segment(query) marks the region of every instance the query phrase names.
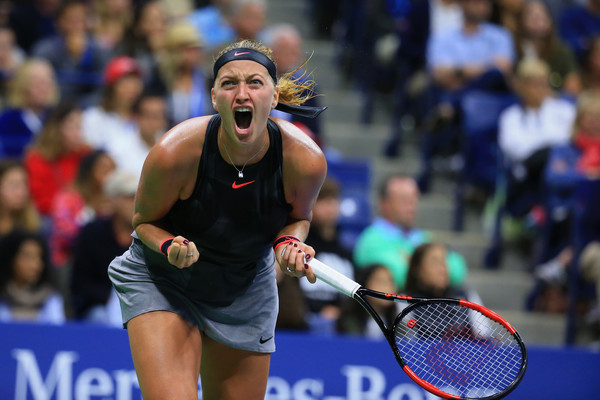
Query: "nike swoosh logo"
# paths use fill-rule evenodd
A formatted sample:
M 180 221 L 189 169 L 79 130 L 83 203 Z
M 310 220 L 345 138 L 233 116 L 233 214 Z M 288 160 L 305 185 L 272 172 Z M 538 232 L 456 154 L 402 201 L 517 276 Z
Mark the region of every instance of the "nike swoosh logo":
M 234 189 L 237 189 L 250 184 L 256 181 L 254 180 L 247 182 L 239 184 L 238 184 L 234 181 L 232 185 L 233 190 Z
M 237 52 L 237 50 L 234 54 L 234 56 L 238 56 L 246 54 L 249 54 L 249 52 Z
M 263 339 L 261 335 L 261 338 L 259 340 L 260 344 L 263 344 L 267 342 L 273 338 L 273 336 L 270 337 L 266 339 Z

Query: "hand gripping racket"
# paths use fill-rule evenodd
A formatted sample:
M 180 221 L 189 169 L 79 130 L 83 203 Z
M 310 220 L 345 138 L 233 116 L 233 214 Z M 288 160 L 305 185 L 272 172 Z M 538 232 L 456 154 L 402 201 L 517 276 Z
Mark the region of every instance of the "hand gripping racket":
M 465 300 L 451 299 L 427 299 L 383 293 L 365 288 L 337 271 L 313 258 L 309 264 L 318 278 L 360 303 L 381 328 L 400 366 L 411 379 L 426 390 L 444 399 L 499 399 L 510 393 L 519 383 L 523 377 L 527 366 L 527 352 L 518 332 L 499 315 L 482 306 Z M 407 305 L 395 319 L 391 327 L 387 327 L 381 318 L 367 301 L 367 297 L 382 299 L 403 303 Z

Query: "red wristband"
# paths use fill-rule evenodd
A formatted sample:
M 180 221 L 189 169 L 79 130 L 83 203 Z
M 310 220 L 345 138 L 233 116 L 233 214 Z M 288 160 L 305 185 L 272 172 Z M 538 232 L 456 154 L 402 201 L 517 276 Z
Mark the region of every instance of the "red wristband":
M 168 257 L 168 251 L 171 246 L 174 239 L 175 238 L 171 237 L 162 241 L 159 247 L 161 252 L 166 256 Z
M 300 242 L 300 241 L 297 237 L 290 235 L 282 235 L 273 242 L 273 249 L 276 250 L 279 246 L 292 242 Z

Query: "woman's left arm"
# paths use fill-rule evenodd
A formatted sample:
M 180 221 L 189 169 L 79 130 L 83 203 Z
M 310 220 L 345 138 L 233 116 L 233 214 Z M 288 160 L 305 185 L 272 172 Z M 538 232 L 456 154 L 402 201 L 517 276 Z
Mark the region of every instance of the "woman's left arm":
M 327 165 L 325 157 L 320 148 L 306 134 L 289 122 L 277 119 L 278 124 L 282 132 L 283 148 L 283 176 L 286 199 L 292 208 L 285 226 L 278 234 L 278 238 L 289 236 L 296 237 L 298 241 L 293 240 L 288 242 L 281 240 L 282 244 L 276 247 L 275 256 L 283 272 L 289 275 L 300 277 L 305 275 L 312 284 L 317 278 L 305 262 L 315 255 L 314 249 L 303 242 L 307 236 L 312 216 L 312 209 L 327 173 Z

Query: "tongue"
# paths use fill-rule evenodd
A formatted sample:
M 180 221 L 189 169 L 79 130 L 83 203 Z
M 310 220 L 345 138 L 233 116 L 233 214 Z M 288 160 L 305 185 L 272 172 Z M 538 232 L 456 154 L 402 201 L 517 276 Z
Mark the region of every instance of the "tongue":
M 247 129 L 250 125 L 252 117 L 252 113 L 250 112 L 236 112 L 235 115 L 235 120 L 238 127 L 242 129 Z

